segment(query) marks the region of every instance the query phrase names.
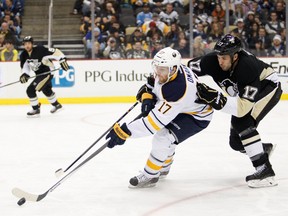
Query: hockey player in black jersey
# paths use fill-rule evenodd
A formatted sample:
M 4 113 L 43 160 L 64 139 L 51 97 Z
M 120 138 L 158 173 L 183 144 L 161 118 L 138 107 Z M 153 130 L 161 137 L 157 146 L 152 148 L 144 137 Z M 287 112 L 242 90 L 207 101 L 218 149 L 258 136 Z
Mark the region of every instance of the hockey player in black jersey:
M 188 62 L 188 66 L 199 76 L 206 75 L 210 75 L 219 86 L 227 95 L 226 97 L 220 92 L 202 83 L 197 84 L 199 102 L 208 104 L 214 108 L 232 115 L 231 120 L 230 138 L 229 143 L 232 149 L 237 151 L 244 152 L 249 156 L 256 171 L 255 173 L 246 177 L 246 181 L 249 187 L 265 187 L 278 185 L 274 178 L 275 174 L 269 161 L 269 154 L 273 148 L 272 143 L 262 143 L 261 138 L 257 130 L 258 124 L 266 115 L 279 101 L 282 93 L 281 86 L 276 73 L 271 66 L 258 59 L 252 54 L 241 48 L 241 42 L 237 37 L 227 34 L 215 44 L 214 52 L 198 58 L 193 59 Z
M 39 75 L 43 73 L 48 72 L 54 68 L 52 61 L 54 59 L 59 61 L 62 69 L 66 71 L 69 70 L 69 66 L 67 63 L 65 55 L 58 49 L 50 48 L 46 48 L 40 45 L 33 47 L 33 39 L 30 35 L 23 38 L 24 51 L 20 54 L 20 64 L 22 72 L 20 79 L 20 83 L 26 83 L 29 79 L 31 69 L 37 75 L 36 77 L 27 88 L 26 92 L 29 98 L 31 105 L 33 109 L 27 113 L 28 117 L 34 116 L 38 116 L 40 113 L 40 104 L 36 92 L 41 90 L 53 107 L 50 112 L 54 113 L 63 107 L 57 100 L 55 93 L 52 89 L 52 84 L 53 74 L 49 73 L 47 74 Z

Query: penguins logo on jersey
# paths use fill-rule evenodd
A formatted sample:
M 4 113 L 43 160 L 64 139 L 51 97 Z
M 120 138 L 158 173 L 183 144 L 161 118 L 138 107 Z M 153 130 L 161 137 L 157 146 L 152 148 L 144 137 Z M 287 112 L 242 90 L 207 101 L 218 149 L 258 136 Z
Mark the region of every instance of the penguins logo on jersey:
M 224 79 L 220 84 L 221 88 L 231 96 L 234 97 L 239 93 L 238 89 L 237 84 L 233 83 L 230 79 Z
M 36 71 L 38 70 L 40 65 L 41 65 L 41 62 L 38 62 L 38 59 L 28 59 L 27 62 L 28 63 L 31 70 Z

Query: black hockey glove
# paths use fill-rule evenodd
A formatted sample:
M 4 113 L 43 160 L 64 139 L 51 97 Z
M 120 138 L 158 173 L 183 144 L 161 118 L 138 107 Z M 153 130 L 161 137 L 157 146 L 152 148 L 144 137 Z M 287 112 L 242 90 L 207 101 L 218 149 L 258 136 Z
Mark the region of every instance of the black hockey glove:
M 227 101 L 227 98 L 220 92 L 212 88 L 211 88 L 203 83 L 197 83 L 197 95 L 199 98 L 200 99 L 195 102 L 207 104 L 213 107 L 213 108 L 217 110 L 221 110 L 225 105 Z
M 150 93 L 152 90 L 154 86 L 155 80 L 155 79 L 152 75 L 147 78 L 147 83 L 142 86 L 141 87 L 138 91 L 136 97 L 137 100 L 141 102 L 143 101 L 141 101 L 143 93 Z
M 108 134 L 106 137 L 106 139 L 110 139 L 107 146 L 109 147 L 107 148 L 112 148 L 116 145 L 123 145 L 125 143 L 126 139 L 130 137 L 131 135 L 131 133 L 127 127 L 126 123 L 124 123 L 120 128 L 120 126 L 117 122 L 113 127 L 113 128 Z
M 61 66 L 63 70 L 68 71 L 69 70 L 69 66 L 67 62 L 67 59 L 66 58 L 62 58 L 59 60 L 60 66 Z
M 157 101 L 156 98 L 155 93 L 154 95 L 151 91 L 150 93 L 143 93 L 142 96 L 141 100 L 142 102 L 141 110 L 142 114 L 143 117 L 147 116 L 151 110 L 155 107 L 156 101 Z
M 30 76 L 28 74 L 24 73 L 20 76 L 19 80 L 22 84 L 27 82 L 29 80 Z

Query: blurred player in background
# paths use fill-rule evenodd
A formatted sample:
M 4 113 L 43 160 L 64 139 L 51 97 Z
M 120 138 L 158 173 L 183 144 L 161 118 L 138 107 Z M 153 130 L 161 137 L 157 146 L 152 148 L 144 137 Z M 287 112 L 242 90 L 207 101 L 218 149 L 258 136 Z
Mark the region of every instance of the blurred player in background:
M 142 102 L 142 111 L 143 117 L 128 124 L 124 123 L 120 128 L 120 124 L 115 124 L 113 129 L 109 132 L 106 138 L 110 138 L 107 147 L 112 148 L 116 145 L 122 145 L 128 137 L 135 138 L 153 135 L 152 146 L 151 152 L 143 171 L 137 176 L 130 179 L 130 187 L 138 188 L 155 186 L 158 181 L 160 176 L 165 177 L 169 172 L 173 159 L 176 146 L 188 138 L 196 134 L 206 128 L 209 124 L 212 117 L 213 109 L 208 105 L 193 102 L 197 99 L 196 92 L 196 85 L 197 79 L 190 69 L 181 63 L 181 54 L 176 50 L 168 47 L 159 51 L 153 58 L 152 65 L 155 77 L 148 77 L 148 83 L 141 87 L 137 94 L 136 98 Z
M 40 45 L 33 47 L 33 39 L 30 35 L 23 38 L 24 51 L 20 54 L 20 64 L 22 72 L 20 79 L 20 83 L 26 83 L 29 79 L 31 69 L 36 75 L 36 77 L 27 88 L 26 92 L 29 98 L 31 105 L 33 109 L 27 113 L 27 117 L 39 116 L 40 112 L 40 105 L 36 92 L 41 90 L 53 107 L 50 112 L 54 113 L 62 108 L 62 106 L 57 100 L 55 93 L 52 89 L 52 84 L 53 74 L 49 73 L 42 75 L 40 74 L 47 72 L 54 69 L 54 65 L 51 60 L 58 60 L 63 70 L 69 70 L 69 66 L 67 63 L 65 55 L 58 49 L 50 48 L 46 48 Z
M 237 151 L 244 152 L 248 155 L 257 172 L 246 177 L 246 181 L 249 187 L 266 187 L 278 185 L 274 178 L 275 174 L 269 161 L 268 157 L 274 146 L 270 143 L 262 143 L 261 138 L 257 130 L 258 124 L 266 115 L 279 101 L 282 93 L 281 86 L 276 73 L 271 66 L 258 59 L 252 54 L 243 49 L 241 43 L 240 39 L 228 34 L 216 43 L 214 50 L 215 52 L 189 61 L 188 66 L 199 76 L 206 75 L 210 75 L 214 80 L 229 96 L 225 96 L 219 92 L 202 83 L 197 83 L 199 102 L 210 105 L 215 109 L 231 114 L 230 144 L 231 148 Z

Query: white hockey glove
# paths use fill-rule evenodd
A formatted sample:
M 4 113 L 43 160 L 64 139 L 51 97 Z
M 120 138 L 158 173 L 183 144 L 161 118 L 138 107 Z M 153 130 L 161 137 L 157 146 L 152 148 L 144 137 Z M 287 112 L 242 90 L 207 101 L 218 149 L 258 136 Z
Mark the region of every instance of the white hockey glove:
M 59 60 L 60 66 L 61 66 L 63 70 L 68 71 L 69 70 L 69 66 L 67 62 L 67 60 L 64 56 L 64 58 L 62 58 Z

